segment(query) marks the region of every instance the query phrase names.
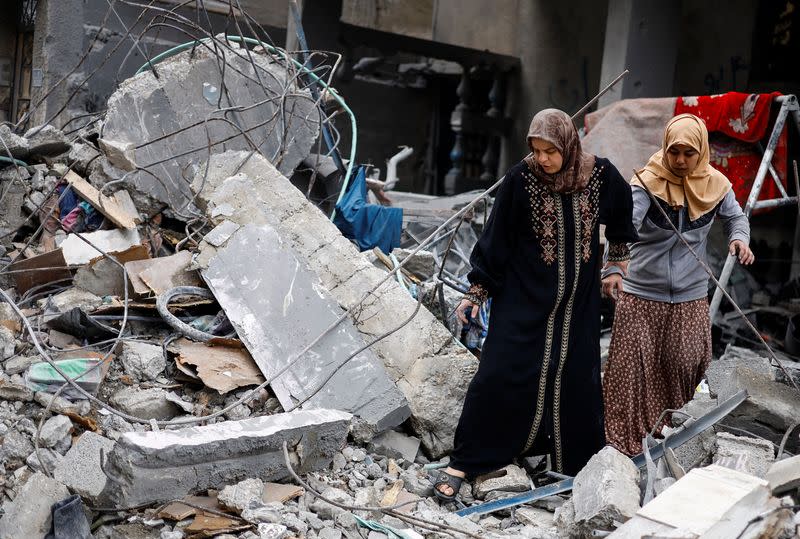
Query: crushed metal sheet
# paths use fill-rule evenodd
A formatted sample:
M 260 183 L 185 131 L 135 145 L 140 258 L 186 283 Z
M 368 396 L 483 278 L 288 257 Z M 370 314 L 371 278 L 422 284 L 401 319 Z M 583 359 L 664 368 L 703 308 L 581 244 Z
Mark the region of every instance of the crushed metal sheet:
M 177 353 L 176 360 L 182 371 L 201 379 L 206 386 L 216 390 L 222 395 L 238 388 L 264 383 L 264 378 L 252 357 L 246 349 L 227 346 L 209 346 L 204 343 L 193 342 L 185 338 L 181 338 L 170 345 L 170 350 Z M 188 366 L 194 367 L 194 373 Z

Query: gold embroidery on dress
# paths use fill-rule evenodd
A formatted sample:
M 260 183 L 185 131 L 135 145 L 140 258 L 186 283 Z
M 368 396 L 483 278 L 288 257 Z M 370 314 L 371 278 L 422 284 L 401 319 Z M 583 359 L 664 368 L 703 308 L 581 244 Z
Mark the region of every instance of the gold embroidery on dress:
M 539 239 L 541 250 L 541 256 L 546 265 L 552 264 L 555 260 L 559 237 L 557 231 L 556 201 L 559 197 L 542 184 L 531 173 L 522 173 L 527 180 L 525 188 L 529 195 L 531 210 L 532 227 L 535 234 Z
M 560 400 L 563 371 L 567 358 L 574 300 L 579 281 L 582 255 L 582 247 L 575 241 L 574 258 L 575 271 L 572 289 L 565 310 L 562 331 L 562 336 L 559 360 L 554 386 L 553 414 L 556 464 L 556 471 L 561 473 L 563 469 L 560 417 Z M 573 202 L 574 225 L 577 231 L 584 221 L 581 209 Z
M 558 263 L 558 284 L 556 302 L 548 318 L 546 330 L 544 353 L 541 368 L 539 384 L 537 395 L 537 403 L 534 421 L 522 452 L 523 453 L 529 450 L 535 440 L 543 415 L 549 366 L 551 357 L 556 314 L 564 297 L 566 274 L 565 276 L 566 263 L 565 246 L 561 243 L 557 243 Z M 560 196 L 555 196 L 554 201 L 556 208 L 556 220 L 560 237 L 564 237 L 565 229 L 562 200 Z
M 583 262 L 588 262 L 591 258 L 591 247 L 595 224 L 599 213 L 599 200 L 600 186 L 599 178 L 604 167 L 595 167 L 592 172 L 591 177 L 585 189 L 578 194 L 578 203 L 580 214 L 580 227 L 576 228 L 576 240 L 580 236 L 581 251 Z

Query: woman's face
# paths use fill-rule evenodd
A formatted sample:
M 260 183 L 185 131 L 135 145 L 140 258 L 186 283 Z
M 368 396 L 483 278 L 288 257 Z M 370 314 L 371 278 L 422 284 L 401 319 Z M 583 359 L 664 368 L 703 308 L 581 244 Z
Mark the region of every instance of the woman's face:
M 560 171 L 563 165 L 563 157 L 559 150 L 551 143 L 543 139 L 535 137 L 531 139 L 531 148 L 534 158 L 544 170 L 547 174 L 554 174 Z
M 678 143 L 680 144 L 674 144 L 667 149 L 667 157 L 668 165 L 674 174 L 682 177 L 691 174 L 697 166 L 699 161 L 699 152 L 690 146 Z

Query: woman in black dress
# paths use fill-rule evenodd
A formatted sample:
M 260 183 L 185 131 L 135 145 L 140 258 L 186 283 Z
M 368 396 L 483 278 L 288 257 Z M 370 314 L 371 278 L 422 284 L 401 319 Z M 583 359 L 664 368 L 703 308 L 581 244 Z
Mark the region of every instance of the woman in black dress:
M 605 443 L 600 373 L 600 273 L 603 257 L 599 244 L 599 224 L 606 224 L 606 238 L 610 245 L 609 262 L 624 266 L 629 256 L 627 244 L 638 239 L 632 225 L 631 188 L 609 161 L 583 152 L 576 129 L 568 115 L 560 110 L 546 109 L 533 116 L 527 140 L 532 153 L 509 170 L 495 197 L 493 211 L 471 257 L 470 289 L 456 311 L 463 322 L 468 308 L 475 315 L 480 304 L 491 296 L 491 319 L 478 370 L 469 387 L 457 430 L 449 468 L 440 472 L 434 483 L 436 495 L 447 500 L 455 498 L 463 478 L 498 470 L 522 454 L 550 454 L 555 471 L 574 476 Z

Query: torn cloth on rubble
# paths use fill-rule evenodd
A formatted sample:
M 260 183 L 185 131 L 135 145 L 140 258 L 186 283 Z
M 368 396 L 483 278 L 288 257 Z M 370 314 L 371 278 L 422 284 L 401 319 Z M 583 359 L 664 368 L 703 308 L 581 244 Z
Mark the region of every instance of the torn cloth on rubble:
M 377 246 L 385 253 L 390 253 L 395 248 L 400 246 L 400 240 L 403 213 L 401 208 L 388 207 L 367 203 L 366 168 L 361 165 L 343 198 L 336 206 L 336 214 L 334 223 L 345 237 L 355 241 L 362 252 Z
M 758 169 L 763 156 L 755 144 L 769 136 L 772 129 L 771 114 L 773 99 L 781 94 L 777 92 L 769 94 L 748 94 L 737 92 L 730 92 L 720 95 L 683 97 L 676 99 L 674 114 L 690 113 L 703 119 L 710 134 L 711 160 L 712 165 L 728 177 L 732 184 L 738 201 L 743 207 L 749 195 Z M 781 182 L 785 185 L 787 166 L 787 132 L 785 127 L 779 138 L 772 162 Z M 766 200 L 782 197 L 773 180 L 768 177 L 763 185 L 759 200 Z

